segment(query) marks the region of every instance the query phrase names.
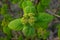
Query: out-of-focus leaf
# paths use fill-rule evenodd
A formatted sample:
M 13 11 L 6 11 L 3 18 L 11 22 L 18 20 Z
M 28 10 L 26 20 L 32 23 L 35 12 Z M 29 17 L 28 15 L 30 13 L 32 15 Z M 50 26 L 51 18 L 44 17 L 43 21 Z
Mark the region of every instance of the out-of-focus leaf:
M 1 9 L 1 14 L 3 15 L 7 14 L 8 10 L 8 8 L 7 4 L 4 4 Z
M 7 27 L 3 27 L 3 32 L 7 35 L 7 39 L 10 39 L 11 37 L 11 30 Z
M 11 21 L 8 26 L 10 29 L 15 30 L 17 31 L 22 30 L 23 26 L 20 19 L 16 19 L 16 20 Z
M 40 28 L 37 29 L 38 37 L 40 38 L 47 39 L 49 35 L 49 32 L 45 29 L 40 27 Z
M 32 7 L 28 6 L 24 8 L 24 13 L 28 13 L 26 14 L 31 13 L 36 13 L 36 11 L 35 6 L 30 6 Z
M 23 40 L 23 38 L 21 34 L 18 38 L 18 40 Z
M 49 5 L 50 1 L 51 0 L 41 0 L 41 4 L 47 6 L 45 5 Z
M 35 29 L 32 27 L 31 27 L 27 26 L 29 27 L 24 27 L 22 31 L 24 35 L 28 38 L 34 37 L 35 35 Z
M 38 20 L 37 24 L 41 25 L 40 26 L 40 27 L 47 28 L 49 23 L 53 20 L 54 17 L 53 16 L 48 14 L 49 13 L 39 13 L 38 18 L 37 22 Z
M 33 4 L 31 1 L 25 1 L 22 3 L 22 7 L 23 9 L 28 6 L 30 7 L 34 5 Z
M 11 30 L 7 27 L 3 27 L 3 32 L 7 34 L 10 34 L 11 32 Z
M 44 12 L 45 10 L 45 8 L 40 2 L 37 6 L 38 14 L 40 12 Z

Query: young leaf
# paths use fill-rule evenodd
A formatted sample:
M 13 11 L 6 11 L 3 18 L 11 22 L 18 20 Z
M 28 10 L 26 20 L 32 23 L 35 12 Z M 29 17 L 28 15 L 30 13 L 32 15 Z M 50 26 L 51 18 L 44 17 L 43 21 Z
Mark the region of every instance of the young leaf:
M 23 26 L 20 19 L 16 19 L 16 20 L 11 21 L 8 26 L 10 29 L 15 30 L 17 31 L 22 30 Z
M 37 29 L 38 37 L 41 38 L 42 36 L 43 39 L 47 39 L 49 35 L 49 32 L 45 29 L 40 27 L 40 28 Z
M 50 1 L 51 0 L 41 0 L 41 4 L 47 6 L 45 5 L 49 5 Z
M 46 13 L 39 13 L 38 20 L 37 19 L 38 22 L 36 23 L 39 23 L 40 27 L 47 28 L 49 23 L 51 22 L 54 17 L 53 16 Z
M 24 35 L 28 38 L 30 38 L 35 36 L 35 29 L 34 28 L 29 26 L 30 27 L 27 26 L 25 27 L 24 27 L 22 31 Z
M 36 11 L 35 6 L 30 6 L 32 7 L 28 6 L 24 8 L 24 13 L 28 14 L 29 13 L 36 13 Z
M 10 39 L 12 35 L 11 34 L 11 30 L 7 27 L 3 27 L 3 31 L 8 37 L 6 38 Z
M 22 6 L 23 10 L 25 7 L 30 6 L 30 7 L 34 5 L 33 4 L 31 1 L 24 1 L 22 4 Z

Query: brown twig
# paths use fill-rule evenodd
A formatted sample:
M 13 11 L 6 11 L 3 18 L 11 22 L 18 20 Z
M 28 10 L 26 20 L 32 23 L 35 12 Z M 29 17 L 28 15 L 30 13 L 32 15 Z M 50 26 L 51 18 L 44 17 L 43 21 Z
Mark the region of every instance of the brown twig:
M 47 8 L 46 12 L 58 18 L 60 18 L 60 16 L 53 12 L 48 9 Z

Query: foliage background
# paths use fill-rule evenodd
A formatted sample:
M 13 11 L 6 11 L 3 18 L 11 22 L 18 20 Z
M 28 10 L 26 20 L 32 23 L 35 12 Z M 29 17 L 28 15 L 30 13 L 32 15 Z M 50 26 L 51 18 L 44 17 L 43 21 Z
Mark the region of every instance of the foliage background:
M 60 1 L 59 0 L 0 0 L 0 40 L 58 40 L 58 38 L 60 38 L 60 16 L 59 15 L 60 15 L 60 10 L 59 9 L 60 9 L 59 7 L 60 7 L 59 4 L 60 4 Z M 24 16 L 24 14 L 28 14 L 28 13 L 36 14 L 34 17 L 36 17 L 37 16 L 37 18 L 36 19 L 38 19 L 38 20 L 37 22 L 36 25 L 33 26 L 37 26 L 36 29 L 38 29 L 38 30 L 36 30 L 37 31 L 36 33 L 37 33 L 38 36 L 34 37 L 34 38 L 32 36 L 35 33 L 33 32 L 35 28 L 32 27 L 32 29 L 29 28 L 28 27 L 24 27 L 24 29 L 23 32 L 19 29 L 19 31 L 15 31 L 18 30 L 18 29 L 16 29 L 17 27 L 15 28 L 13 26 L 11 26 L 13 28 L 11 29 L 8 27 L 8 24 L 12 21 L 14 20 L 17 20 L 17 22 L 15 22 L 17 24 L 18 21 L 18 24 L 21 24 L 17 19 L 22 18 L 23 16 L 25 17 L 26 16 L 26 17 L 29 17 L 25 15 L 25 16 Z M 31 35 L 31 38 L 29 38 L 23 35 L 27 35 L 28 34 L 28 35 Z M 28 30 L 30 30 L 31 31 L 32 30 L 32 33 L 29 34 L 28 32 L 29 32 Z M 46 33 L 44 35 L 41 34 Z M 33 24 L 29 22 L 30 24 Z M 22 26 L 22 25 L 19 25 L 19 26 Z M 40 25 L 41 27 L 38 27 Z M 24 31 L 27 30 L 27 32 Z M 37 16 L 37 14 L 39 15 Z M 49 14 L 51 14 L 50 16 Z M 47 32 L 47 30 L 49 31 Z M 14 25 L 17 26 L 17 25 Z M 26 2 L 26 1 L 28 1 Z M 45 18 L 47 18 L 45 19 Z M 12 30 L 12 29 L 14 29 Z M 32 2 L 32 3 L 31 3 Z M 35 19 L 34 19 L 35 20 Z M 26 21 L 26 20 L 25 20 Z M 21 27 L 22 28 L 22 27 Z M 49 35 L 49 36 L 48 36 Z

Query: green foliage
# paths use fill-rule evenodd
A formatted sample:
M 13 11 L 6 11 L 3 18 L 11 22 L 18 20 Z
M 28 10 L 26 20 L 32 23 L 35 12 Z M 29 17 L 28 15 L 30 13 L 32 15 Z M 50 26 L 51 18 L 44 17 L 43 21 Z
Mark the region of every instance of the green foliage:
M 22 3 L 22 7 L 24 8 L 28 6 L 30 7 L 34 5 L 33 4 L 31 1 L 26 1 Z
M 49 5 L 50 1 L 51 0 L 41 0 L 41 4 L 46 6 Z
M 18 40 L 23 40 L 23 38 L 21 34 L 18 38 Z
M 47 13 L 43 13 L 45 12 L 37 14 L 39 15 L 37 19 L 39 20 L 37 20 L 38 22 L 36 23 L 40 25 L 41 26 L 39 27 L 48 28 L 48 24 L 51 22 L 54 17 L 50 15 Z
M 41 21 L 48 22 L 52 20 L 53 18 L 53 16 L 48 14 L 49 13 L 46 13 L 42 12 L 44 13 L 39 13 L 38 19 Z
M 56 25 L 58 26 L 56 26 L 58 30 L 58 36 L 60 39 L 60 23 L 58 24 Z
M 36 11 L 35 6 L 30 6 L 32 7 L 28 6 L 24 8 L 24 13 L 36 13 Z
M 35 40 L 34 38 L 37 38 L 38 39 L 38 38 L 43 38 L 44 40 L 48 38 L 50 33 L 47 31 L 48 25 L 53 20 L 54 17 L 52 15 L 49 15 L 48 13 L 45 12 L 46 8 L 49 8 L 49 3 L 50 3 L 50 0 L 40 0 L 40 2 L 38 4 L 34 5 L 35 2 L 34 0 L 10 0 L 10 2 L 11 4 L 15 4 L 18 5 L 19 8 L 23 9 L 23 12 L 24 13 L 22 18 L 14 19 L 14 18 L 12 18 L 12 16 L 9 14 L 10 11 L 9 12 L 8 5 L 5 3 L 5 4 L 3 4 L 2 8 L 0 8 L 2 10 L 0 10 L 0 14 L 4 17 L 3 19 L 0 26 L 2 26 L 2 29 L 4 33 L 7 34 L 7 37 L 3 39 L 2 37 L 1 40 L 11 40 L 12 37 L 11 37 L 12 36 L 12 33 L 11 32 L 13 29 L 14 31 L 22 31 L 22 34 L 21 35 L 18 35 L 18 40 L 24 40 L 24 37 L 25 37 L 26 40 L 31 39 L 33 40 L 33 39 Z M 58 27 L 58 36 L 60 37 L 60 31 L 59 30 L 60 30 L 60 25 L 57 26 Z M 5 0 L 2 0 L 5 1 Z M 9 5 L 12 6 L 12 5 Z M 23 36 L 25 36 L 23 37 Z M 12 10 L 13 11 L 13 10 Z M 13 13 L 12 13 L 13 14 Z M 20 14 L 19 14 L 20 15 Z M 14 19 L 14 20 L 13 20 Z M 20 32 L 21 33 L 21 32 Z
M 7 35 L 7 39 L 10 39 L 12 35 L 11 36 L 11 32 L 10 28 L 6 27 L 3 27 L 3 32 Z
M 60 39 L 60 28 L 58 31 L 58 36 Z
M 38 13 L 40 12 L 44 12 L 46 8 L 50 8 L 49 7 L 50 0 L 42 0 L 38 3 L 37 7 Z
M 21 8 L 22 8 L 22 4 L 24 1 L 25 0 L 21 0 L 18 2 L 18 6 Z
M 29 14 L 24 14 L 21 20 L 23 24 L 27 24 L 34 25 L 35 21 L 36 21 L 36 17 L 35 17 L 34 13 L 27 13 Z
M 25 26 L 22 31 L 24 35 L 28 38 L 36 36 L 35 35 L 35 29 L 34 28 L 29 26 Z
M 45 8 L 40 2 L 37 6 L 38 14 L 40 12 L 44 12 L 45 10 Z
M 4 19 L 3 18 L 1 25 L 1 26 L 6 27 L 8 25 L 8 21 L 7 21 Z
M 1 36 L 0 40 L 9 40 L 6 38 L 2 38 Z
M 36 31 L 35 30 L 37 30 L 38 37 L 40 38 L 42 37 L 43 39 L 47 39 L 48 36 L 49 36 L 49 32 L 46 30 L 48 27 L 49 22 L 51 22 L 54 17 L 44 12 L 45 11 L 45 6 L 47 6 L 50 3 L 43 0 L 43 1 L 41 1 L 42 2 L 37 5 L 37 10 L 36 10 L 36 8 L 31 1 L 25 1 L 23 2 L 23 1 L 21 1 L 22 2 L 21 8 L 23 9 L 24 13 L 23 17 L 21 19 L 18 19 L 11 21 L 8 26 L 9 28 L 13 30 L 17 30 L 17 31 L 22 30 L 23 33 L 26 38 L 32 38 L 36 36 L 36 33 L 35 33 Z M 36 11 L 38 11 L 37 16 L 36 16 Z M 20 38 L 22 37 L 20 36 Z M 21 4 L 21 3 L 18 3 Z M 33 27 L 33 26 L 35 26 Z M 45 4 L 44 3 L 45 3 Z M 44 5 L 43 4 L 44 4 Z
M 15 4 L 19 2 L 21 0 L 9 0 L 14 4 Z
M 32 16 L 30 16 L 30 19 L 28 21 L 30 25 L 34 25 L 35 21 L 36 21 L 36 17 Z
M 40 28 L 37 29 L 38 37 L 40 38 L 47 39 L 48 35 L 49 37 L 49 32 L 45 29 L 40 27 Z
M 1 9 L 1 14 L 3 15 L 7 14 L 8 10 L 8 8 L 7 4 L 3 4 L 2 8 Z
M 15 30 L 17 31 L 22 30 L 23 26 L 20 19 L 16 19 L 16 20 L 11 21 L 8 26 L 10 29 Z
M 10 29 L 7 27 L 3 27 L 3 32 L 9 35 L 10 35 Z

